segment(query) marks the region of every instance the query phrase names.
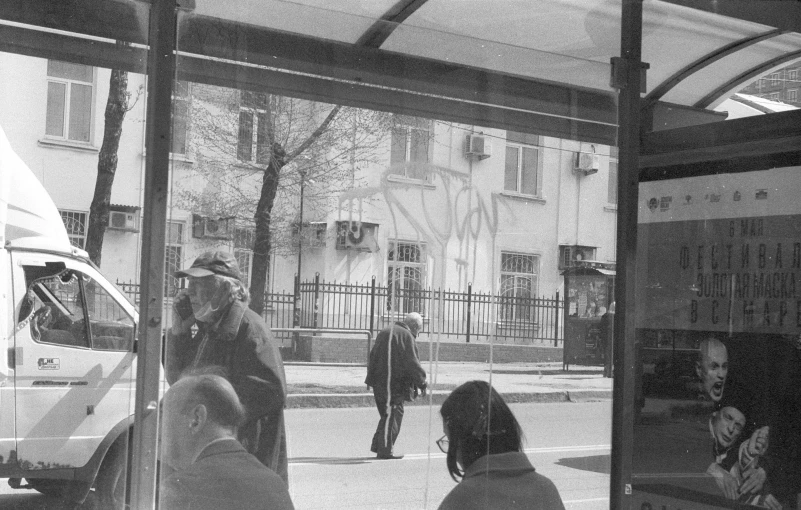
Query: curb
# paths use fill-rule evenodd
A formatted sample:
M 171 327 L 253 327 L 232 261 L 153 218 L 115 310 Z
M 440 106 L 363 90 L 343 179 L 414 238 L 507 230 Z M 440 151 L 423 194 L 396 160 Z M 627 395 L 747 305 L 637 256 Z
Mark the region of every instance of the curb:
M 286 408 L 290 409 L 311 408 L 341 408 L 374 407 L 375 403 L 372 393 L 354 393 L 350 394 L 291 394 L 287 396 Z M 506 403 L 545 403 L 568 402 L 586 402 L 612 399 L 612 390 L 558 390 L 556 391 L 532 392 L 517 392 L 501 393 Z M 450 393 L 434 391 L 430 396 L 423 397 L 406 403 L 407 406 L 423 406 L 428 405 L 430 401 L 432 405 L 441 405 Z

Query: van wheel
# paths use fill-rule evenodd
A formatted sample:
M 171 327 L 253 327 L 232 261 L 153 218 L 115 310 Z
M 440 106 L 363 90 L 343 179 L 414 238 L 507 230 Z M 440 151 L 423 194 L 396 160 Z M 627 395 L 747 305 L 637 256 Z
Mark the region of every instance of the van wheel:
M 94 487 L 94 495 L 99 504 L 99 508 L 113 510 L 122 510 L 128 507 L 130 500 L 130 480 L 128 475 L 132 458 L 132 453 L 129 448 L 129 434 L 125 433 L 118 438 L 110 448 L 104 458 L 97 475 Z

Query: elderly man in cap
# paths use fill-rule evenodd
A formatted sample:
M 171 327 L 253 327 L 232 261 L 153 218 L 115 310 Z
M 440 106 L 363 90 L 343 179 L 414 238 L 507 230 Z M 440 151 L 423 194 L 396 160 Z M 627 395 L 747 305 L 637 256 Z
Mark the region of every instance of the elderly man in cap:
M 172 322 L 168 336 L 165 365 L 168 380 L 172 385 L 184 371 L 219 366 L 232 384 L 246 411 L 246 420 L 239 433 L 239 439 L 247 450 L 288 483 L 287 454 L 283 412 L 286 396 L 286 386 L 283 362 L 275 339 L 261 317 L 248 308 L 249 294 L 246 287 L 242 282 L 237 262 L 230 253 L 219 251 L 205 253 L 198 257 L 190 268 L 175 273 L 176 277 L 188 279 L 188 287 L 177 294 L 174 301 Z M 197 333 L 193 335 L 192 328 L 197 325 Z
M 394 445 L 400 431 L 404 412 L 404 401 L 411 401 L 418 396 L 418 391 L 426 395 L 426 373 L 420 364 L 415 340 L 423 325 L 422 317 L 417 313 L 406 314 L 403 321 L 399 321 L 379 333 L 371 351 L 365 383 L 373 388 L 374 398 L 380 417 L 371 445 L 371 451 L 376 453 L 378 459 L 401 459 L 403 455 L 394 453 Z

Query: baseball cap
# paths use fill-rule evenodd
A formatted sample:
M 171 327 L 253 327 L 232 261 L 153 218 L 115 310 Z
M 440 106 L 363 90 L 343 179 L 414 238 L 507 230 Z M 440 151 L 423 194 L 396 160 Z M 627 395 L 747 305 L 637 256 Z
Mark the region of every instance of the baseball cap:
M 215 274 L 234 278 L 241 281 L 241 277 L 237 261 L 230 253 L 222 251 L 214 251 L 212 252 L 206 252 L 196 258 L 191 267 L 183 270 L 175 271 L 174 276 L 178 278 L 189 277 L 203 277 Z

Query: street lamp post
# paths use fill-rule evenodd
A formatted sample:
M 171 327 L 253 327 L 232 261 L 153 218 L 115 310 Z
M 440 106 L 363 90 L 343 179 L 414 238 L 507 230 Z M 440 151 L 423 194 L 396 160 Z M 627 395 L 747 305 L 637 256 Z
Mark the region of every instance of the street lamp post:
M 293 319 L 293 327 L 300 327 L 302 308 L 300 287 L 301 281 L 303 234 L 302 230 L 303 226 L 303 213 L 306 169 L 299 169 L 300 181 L 300 199 L 299 210 L 298 233 L 298 241 L 297 270 L 295 284 L 294 308 Z

